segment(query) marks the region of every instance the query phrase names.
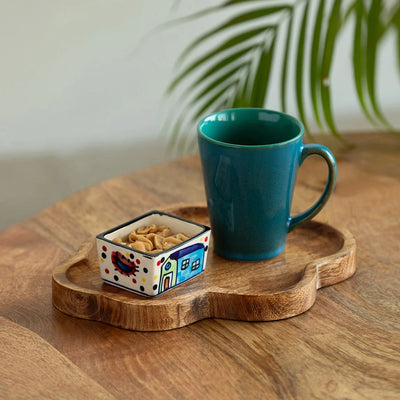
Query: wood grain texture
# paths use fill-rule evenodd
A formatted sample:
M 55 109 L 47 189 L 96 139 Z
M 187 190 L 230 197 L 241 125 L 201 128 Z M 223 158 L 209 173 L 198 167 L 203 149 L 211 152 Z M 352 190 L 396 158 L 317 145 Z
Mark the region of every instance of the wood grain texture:
M 285 251 L 279 256 L 271 260 L 258 262 L 234 262 L 220 257 L 213 252 L 213 243 L 211 238 L 207 267 L 200 276 L 155 298 L 150 299 L 106 284 L 101 280 L 96 247 L 94 241 L 85 243 L 74 257 L 57 267 L 53 274 L 53 304 L 61 311 L 73 316 L 100 321 L 127 329 L 143 331 L 155 331 L 179 328 L 206 318 L 223 318 L 248 321 L 269 321 L 293 317 L 306 311 L 314 304 L 319 288 L 341 282 L 355 273 L 355 241 L 352 235 L 346 230 L 342 232 L 326 224 L 312 222 L 289 234 Z M 209 226 L 207 207 L 202 204 L 182 204 L 169 207 L 163 211 Z
M 0 317 L 0 399 L 18 399 L 116 399 L 96 382 L 92 380 L 69 360 L 36 334 L 18 325 Z
M 54 268 L 74 256 L 83 242 L 92 240 L 96 234 L 143 212 L 181 202 L 205 202 L 199 159 L 195 156 L 156 166 L 109 180 L 70 196 L 33 217 L 0 233 L 0 315 L 37 334 L 116 398 L 191 399 L 398 399 L 400 391 L 400 267 L 400 140 L 394 136 L 378 134 L 360 134 L 345 136 L 352 146 L 344 147 L 338 143 L 323 143 L 332 148 L 338 161 L 338 178 L 336 190 L 328 204 L 318 218 L 320 222 L 349 229 L 357 241 L 357 271 L 352 278 L 320 290 L 316 302 L 310 310 L 294 318 L 271 322 L 242 322 L 218 319 L 207 319 L 180 329 L 158 332 L 138 332 L 120 329 L 103 323 L 70 317 L 52 306 L 52 275 Z M 325 163 L 316 158 L 310 158 L 300 168 L 296 186 L 292 214 L 304 211 L 318 198 L 325 183 L 327 173 Z M 13 371 L 18 375 L 18 362 Z

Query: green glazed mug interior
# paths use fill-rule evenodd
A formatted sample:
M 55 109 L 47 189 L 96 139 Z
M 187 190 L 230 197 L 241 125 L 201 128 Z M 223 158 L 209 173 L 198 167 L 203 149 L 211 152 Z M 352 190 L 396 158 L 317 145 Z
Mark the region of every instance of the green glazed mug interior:
M 275 111 L 253 108 L 241 108 L 226 110 L 212 114 L 202 120 L 199 126 L 199 134 L 208 140 L 218 145 L 224 145 L 230 147 L 260 147 L 280 145 L 300 139 L 303 136 L 304 130 L 303 124 L 298 120 L 292 116 Z

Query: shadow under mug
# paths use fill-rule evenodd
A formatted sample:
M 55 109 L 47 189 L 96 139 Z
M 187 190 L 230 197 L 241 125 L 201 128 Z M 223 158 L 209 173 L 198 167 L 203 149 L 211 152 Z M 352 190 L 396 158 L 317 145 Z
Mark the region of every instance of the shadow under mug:
M 327 147 L 317 144 L 303 144 L 304 127 L 302 123 L 292 116 L 280 112 L 257 108 L 240 108 L 220 111 L 206 117 L 198 124 L 198 141 L 208 208 L 215 250 L 221 256 L 235 260 L 252 261 L 270 259 L 280 254 L 285 248 L 287 233 L 313 218 L 325 205 L 334 189 L 337 173 L 335 158 Z M 328 166 L 329 174 L 326 186 L 319 200 L 305 212 L 294 216 L 290 216 L 291 205 L 298 168 L 306 158 L 314 153 L 324 158 Z

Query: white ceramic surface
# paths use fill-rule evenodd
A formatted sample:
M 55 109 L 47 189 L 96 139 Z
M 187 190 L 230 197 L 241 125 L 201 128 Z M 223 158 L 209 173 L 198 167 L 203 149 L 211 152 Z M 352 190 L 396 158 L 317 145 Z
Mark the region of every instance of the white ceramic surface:
M 145 296 L 156 296 L 199 275 L 205 269 L 210 237 L 210 228 L 206 226 L 159 211 L 153 210 L 130 221 L 99 234 L 96 240 L 101 276 L 104 282 Z M 191 238 L 173 247 L 158 253 L 147 253 L 139 251 L 113 241 L 117 237 L 124 238 L 139 227 L 152 225 L 151 224 L 168 226 L 174 234 L 181 233 L 191 236 Z

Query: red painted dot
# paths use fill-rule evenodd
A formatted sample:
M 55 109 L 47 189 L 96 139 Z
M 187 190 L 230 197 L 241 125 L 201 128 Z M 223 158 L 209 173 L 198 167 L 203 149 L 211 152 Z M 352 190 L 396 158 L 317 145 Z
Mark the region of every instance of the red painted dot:
M 103 251 L 107 251 L 107 247 L 105 246 L 103 246 L 102 249 Z
M 107 274 L 109 274 L 109 271 L 106 267 L 105 272 Z
M 136 264 L 140 265 L 138 264 L 140 264 L 140 260 L 138 259 L 136 259 Z
M 205 242 L 207 242 L 208 241 L 208 237 L 205 237 Z
M 161 263 L 160 259 L 158 262 L 157 260 L 157 265 L 158 267 Z
M 132 281 L 135 285 L 137 282 L 135 278 L 133 278 Z

